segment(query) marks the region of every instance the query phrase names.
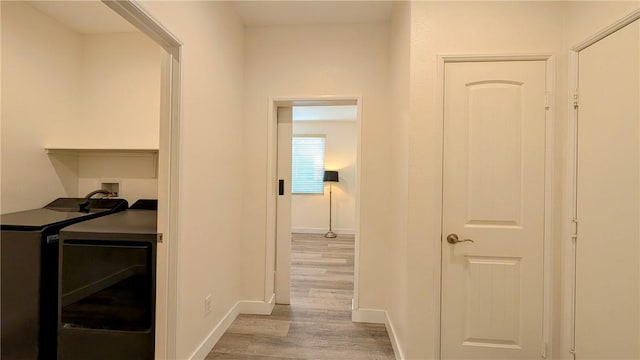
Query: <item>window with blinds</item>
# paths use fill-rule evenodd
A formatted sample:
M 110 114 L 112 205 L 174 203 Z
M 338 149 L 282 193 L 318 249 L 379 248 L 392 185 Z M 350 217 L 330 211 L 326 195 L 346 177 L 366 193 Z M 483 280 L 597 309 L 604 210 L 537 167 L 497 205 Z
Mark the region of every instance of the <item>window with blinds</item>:
M 324 167 L 325 145 L 325 136 L 293 136 L 292 141 L 292 194 L 323 194 L 323 179 Z

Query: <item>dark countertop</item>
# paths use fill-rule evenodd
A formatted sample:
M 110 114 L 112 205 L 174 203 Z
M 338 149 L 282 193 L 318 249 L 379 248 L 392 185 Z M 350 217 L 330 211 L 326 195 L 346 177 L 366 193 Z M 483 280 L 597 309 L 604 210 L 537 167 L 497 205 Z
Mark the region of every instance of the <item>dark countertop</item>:
M 60 232 L 60 236 L 61 240 L 81 239 L 82 240 L 104 240 L 106 241 L 131 240 L 157 241 L 157 211 L 129 209 L 125 211 L 72 225 L 65 228 Z
M 110 210 L 106 209 L 94 209 L 87 213 L 75 211 L 62 211 L 43 208 L 40 209 L 30 210 L 1 215 L 0 219 L 2 230 L 30 230 L 34 231 L 41 230 L 45 227 L 62 224 L 85 217 L 101 213 Z
M 59 198 L 41 208 L 11 213 L 0 215 L 1 230 L 35 231 L 41 231 L 48 227 L 58 227 L 78 222 L 86 218 L 93 218 L 104 214 L 102 213 L 121 210 L 127 208 L 127 202 L 123 199 L 107 198 L 109 199 L 90 199 L 89 212 L 83 212 L 79 211 L 79 203 L 84 198 Z

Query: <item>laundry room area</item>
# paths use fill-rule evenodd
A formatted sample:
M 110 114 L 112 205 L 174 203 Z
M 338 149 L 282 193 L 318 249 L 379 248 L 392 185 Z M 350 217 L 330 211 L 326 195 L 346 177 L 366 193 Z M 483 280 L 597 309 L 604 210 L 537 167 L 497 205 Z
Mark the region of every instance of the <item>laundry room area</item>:
M 8 2 L 2 4 L 2 191 L 1 213 L 7 213 L 39 207 L 57 197 L 83 196 L 95 189 L 106 188 L 132 203 L 139 198 L 157 198 L 157 157 L 159 145 L 160 91 L 162 48 L 102 3 L 96 2 Z
M 2 359 L 41 359 L 110 358 L 109 349 L 119 349 L 119 358 L 154 359 L 158 177 L 160 138 L 162 64 L 166 54 L 161 47 L 101 2 L 2 2 L 1 177 L 0 218 L 2 225 L 2 323 L 0 343 Z

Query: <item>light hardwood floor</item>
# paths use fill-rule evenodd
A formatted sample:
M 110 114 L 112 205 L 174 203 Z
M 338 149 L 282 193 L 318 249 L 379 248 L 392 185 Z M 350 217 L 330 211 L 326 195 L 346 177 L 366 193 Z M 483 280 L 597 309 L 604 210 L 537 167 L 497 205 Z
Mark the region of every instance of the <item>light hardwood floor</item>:
M 206 359 L 350 359 L 394 359 L 394 353 L 384 324 L 355 323 L 351 322 L 351 300 L 353 296 L 354 260 L 354 237 L 341 235 L 334 239 L 325 239 L 323 235 L 309 234 L 292 234 L 291 305 L 276 305 L 271 316 L 252 315 L 240 315 L 225 333 L 209 354 Z

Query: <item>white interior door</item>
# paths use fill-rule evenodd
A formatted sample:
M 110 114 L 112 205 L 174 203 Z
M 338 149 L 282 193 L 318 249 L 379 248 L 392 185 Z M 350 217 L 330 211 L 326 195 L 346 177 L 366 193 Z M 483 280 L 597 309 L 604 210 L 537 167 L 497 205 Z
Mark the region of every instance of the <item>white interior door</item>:
M 577 173 L 577 215 L 578 227 L 576 245 L 575 350 L 577 359 L 640 359 L 640 140 L 640 20 L 635 22 L 579 52 L 579 87 Z
M 545 61 L 504 61 L 500 62 L 466 62 L 445 64 L 442 262 L 441 359 L 531 359 L 540 357 L 543 331 L 543 264 L 545 173 L 545 76 Z M 448 234 L 456 234 L 461 242 L 452 245 L 447 241 Z
M 292 143 L 292 107 L 279 107 L 277 111 L 278 124 L 277 139 L 278 144 L 277 167 L 277 175 L 279 183 L 278 195 L 276 205 L 276 266 L 275 283 L 276 303 L 281 304 L 290 304 L 290 275 L 291 267 L 290 263 L 291 255 L 291 171 Z

